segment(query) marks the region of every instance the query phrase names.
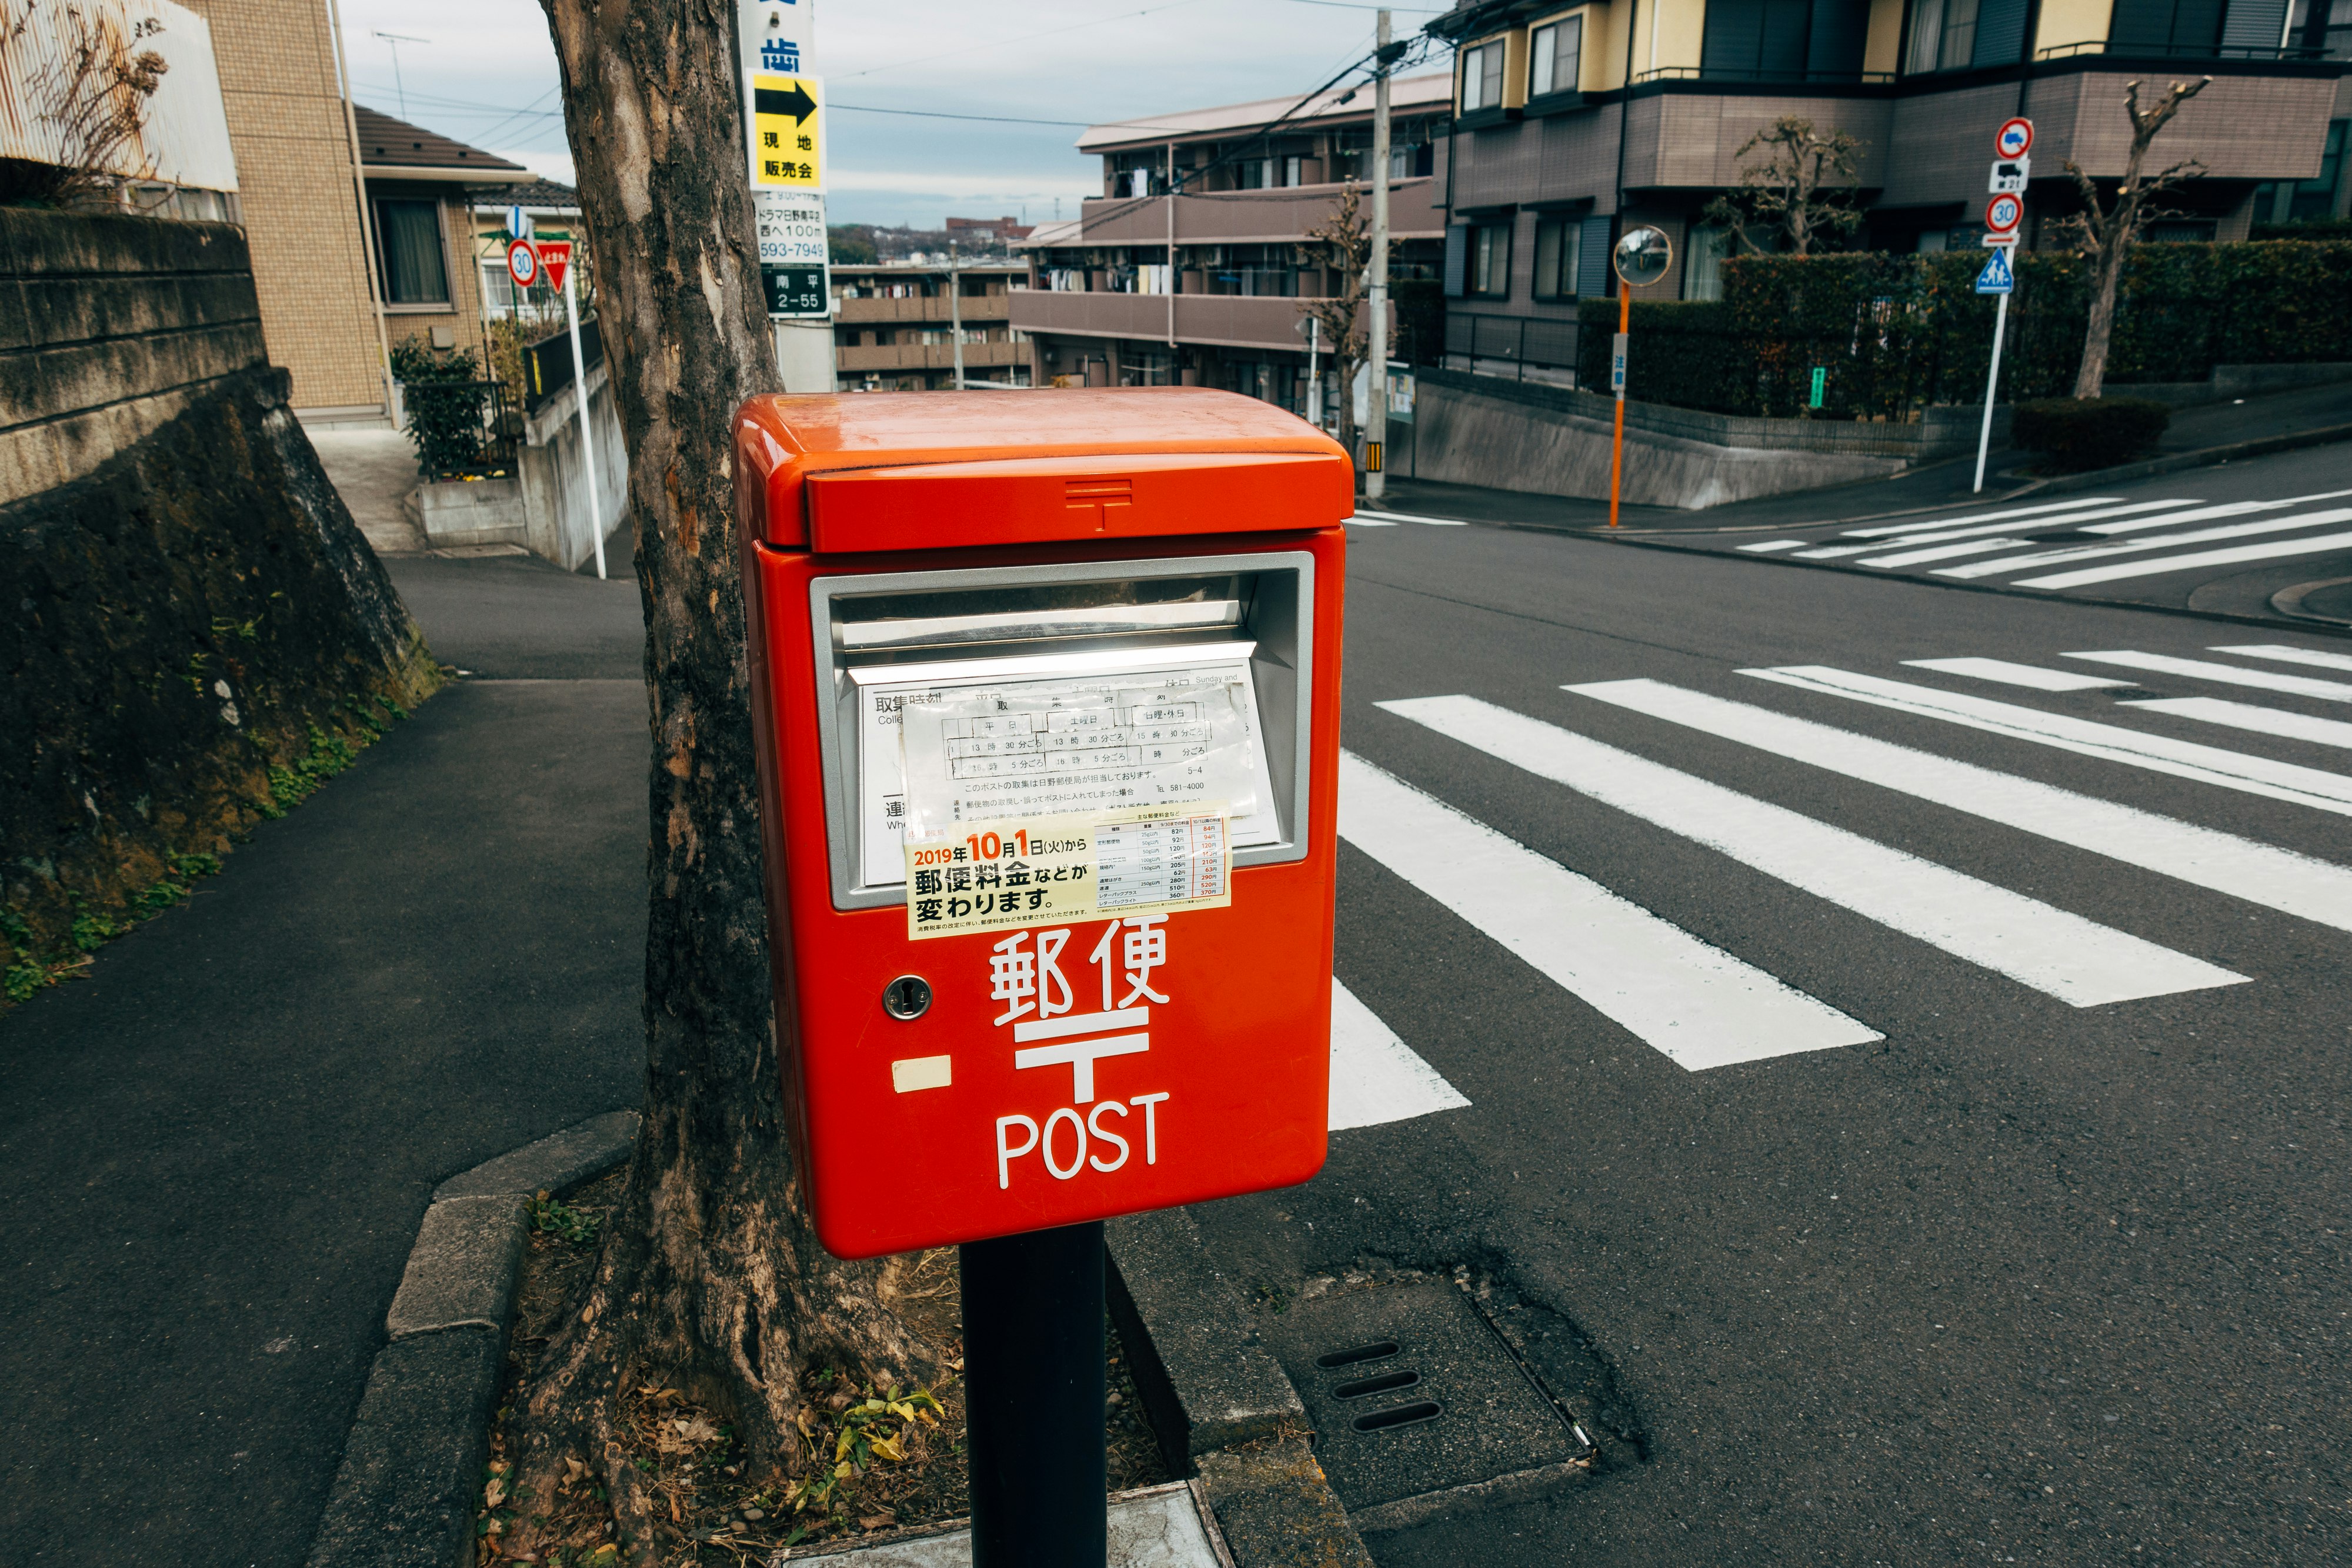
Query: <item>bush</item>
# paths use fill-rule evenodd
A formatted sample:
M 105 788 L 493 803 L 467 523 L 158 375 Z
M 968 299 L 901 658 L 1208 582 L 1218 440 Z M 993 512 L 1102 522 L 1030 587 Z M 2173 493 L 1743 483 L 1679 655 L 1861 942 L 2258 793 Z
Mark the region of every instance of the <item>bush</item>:
M 391 348 L 390 363 L 394 377 L 402 383 L 407 436 L 417 451 L 420 469 L 429 478 L 438 478 L 474 464 L 484 446 L 486 434 L 485 409 L 490 387 L 478 379 L 480 364 L 471 351 L 457 349 L 438 355 L 413 335 Z
M 2153 451 L 2168 424 L 2170 409 L 2165 405 L 2152 400 L 2105 396 L 2097 399 L 2048 399 L 2020 404 L 2014 411 L 2011 439 L 2018 446 L 2046 456 L 2065 471 L 2084 471 L 2129 462 Z

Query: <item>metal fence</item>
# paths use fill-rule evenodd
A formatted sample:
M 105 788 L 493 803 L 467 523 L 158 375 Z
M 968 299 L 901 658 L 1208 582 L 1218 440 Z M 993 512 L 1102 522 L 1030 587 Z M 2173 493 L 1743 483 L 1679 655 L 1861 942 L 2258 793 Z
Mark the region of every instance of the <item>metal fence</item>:
M 1448 312 L 1445 327 L 1445 353 L 1449 362 L 1458 359 L 1469 362 L 1458 368 L 1473 368 L 1477 363 L 1504 363 L 1516 367 L 1521 380 L 1528 367 L 1574 374 L 1582 328 L 1579 321 Z

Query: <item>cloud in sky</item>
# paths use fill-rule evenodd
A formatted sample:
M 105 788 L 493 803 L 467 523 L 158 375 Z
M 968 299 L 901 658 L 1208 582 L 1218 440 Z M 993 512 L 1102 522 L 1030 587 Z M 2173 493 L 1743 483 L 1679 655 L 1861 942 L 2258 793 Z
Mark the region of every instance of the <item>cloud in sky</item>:
M 1100 190 L 1099 164 L 1075 153 L 1078 127 L 924 118 L 865 110 L 897 110 L 1085 123 L 1308 90 L 1371 47 L 1373 9 L 1333 0 L 1058 0 L 1051 5 L 1001 0 L 824 0 L 812 64 L 828 84 L 829 205 L 832 220 L 934 226 L 950 211 L 977 217 L 1024 212 L 1033 223 Z M 378 109 L 404 118 L 570 182 L 572 165 L 562 121 L 558 75 L 542 11 L 529 0 L 343 0 L 342 17 L 356 98 Z M 1443 7 L 1396 8 L 1397 36 L 1408 37 Z M 394 43 L 380 32 L 428 40 Z

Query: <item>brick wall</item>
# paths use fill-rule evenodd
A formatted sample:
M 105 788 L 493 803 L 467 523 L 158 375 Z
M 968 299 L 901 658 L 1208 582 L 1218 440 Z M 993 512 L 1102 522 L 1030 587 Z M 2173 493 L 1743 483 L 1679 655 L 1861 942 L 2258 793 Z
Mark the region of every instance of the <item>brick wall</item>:
M 382 405 L 385 396 L 368 263 L 352 175 L 350 146 L 327 7 L 320 0 L 186 0 L 210 25 L 251 252 L 254 283 L 271 359 L 292 374 L 292 405 L 298 410 Z

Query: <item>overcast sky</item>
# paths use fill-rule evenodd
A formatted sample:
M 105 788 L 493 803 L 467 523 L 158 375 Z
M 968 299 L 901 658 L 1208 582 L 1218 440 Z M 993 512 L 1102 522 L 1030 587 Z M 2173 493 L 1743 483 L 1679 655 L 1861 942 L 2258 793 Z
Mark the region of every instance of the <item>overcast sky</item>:
M 1031 223 L 1076 214 L 1077 197 L 1099 192 L 1099 166 L 1074 152 L 1079 125 L 1005 123 L 860 111 L 856 108 L 1089 122 L 1307 91 L 1371 47 L 1374 7 L 1321 0 L 823 0 L 813 72 L 829 82 L 829 219 L 934 227 L 944 216 L 1024 216 Z M 557 73 L 543 13 L 531 0 L 341 0 L 356 100 L 571 183 L 572 166 L 562 126 Z M 1409 37 L 1444 6 L 1394 7 L 1397 37 Z M 383 32 L 426 41 L 394 43 Z

